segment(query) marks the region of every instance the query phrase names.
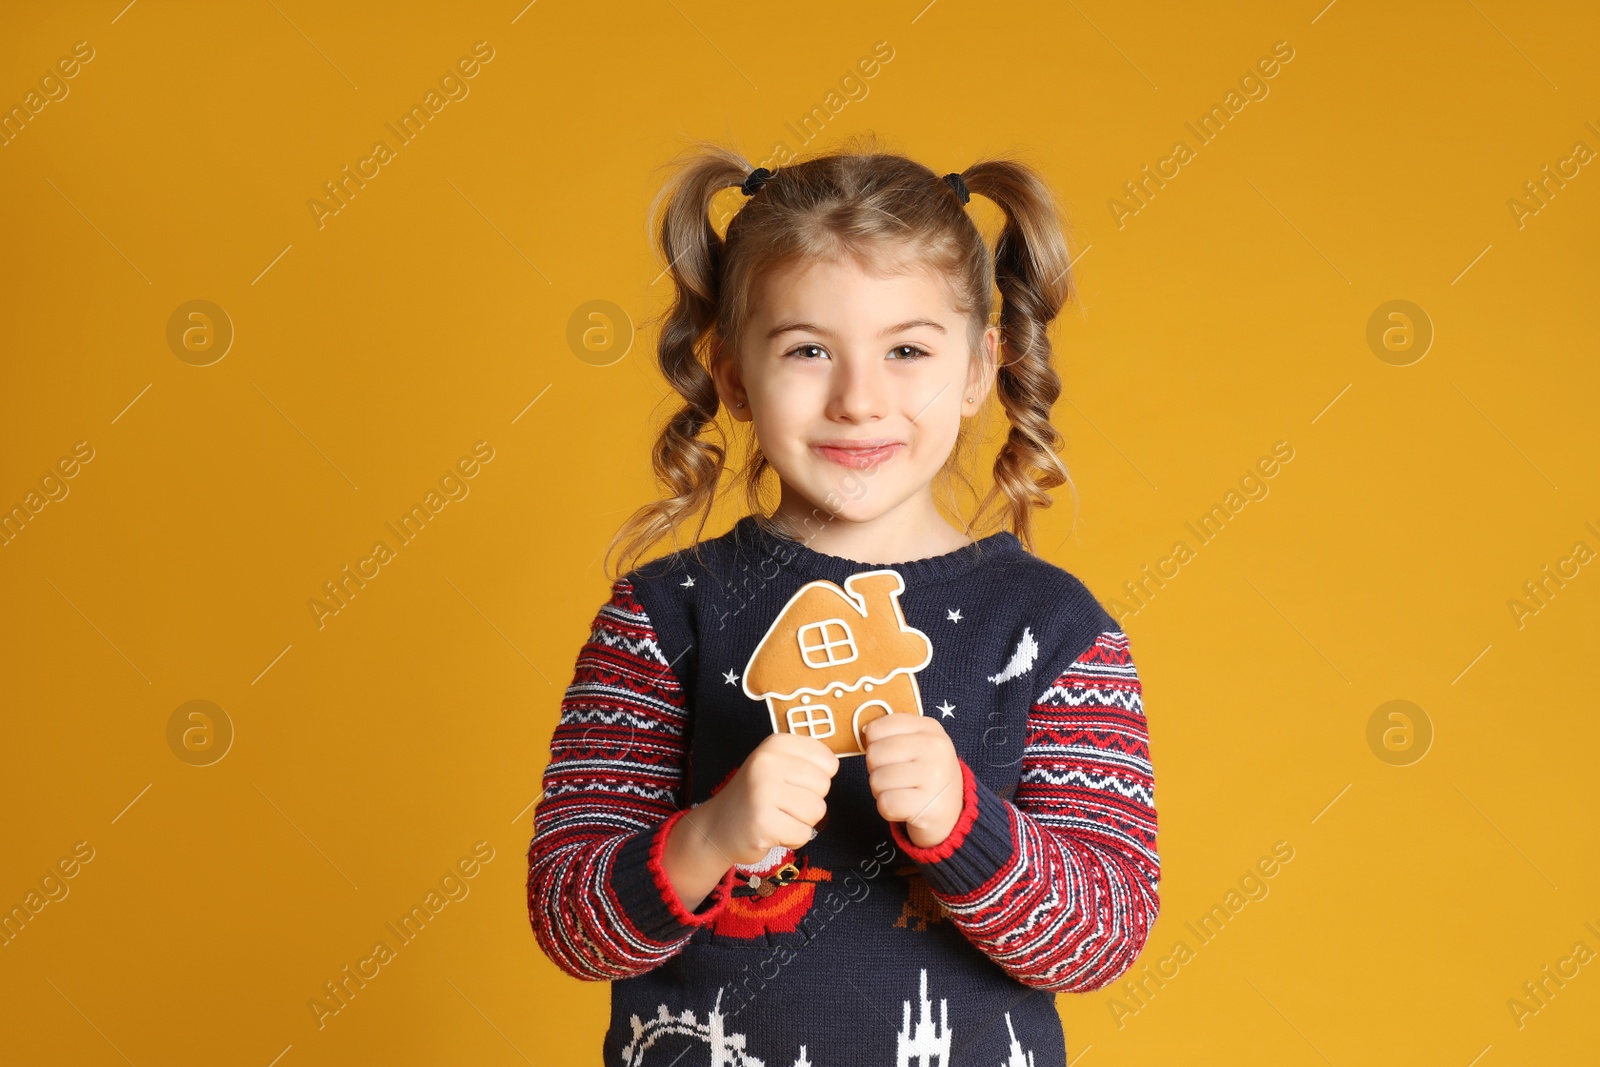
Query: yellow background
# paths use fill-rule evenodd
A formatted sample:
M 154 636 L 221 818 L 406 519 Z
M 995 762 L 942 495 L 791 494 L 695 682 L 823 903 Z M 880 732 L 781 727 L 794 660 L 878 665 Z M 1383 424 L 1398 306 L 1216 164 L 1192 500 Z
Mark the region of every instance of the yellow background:
M 1071 1055 L 1086 1064 L 1544 1064 L 1593 1062 L 1600 970 L 1594 956 L 1520 1024 L 1509 1002 L 1582 943 L 1600 952 L 1600 869 L 1594 853 L 1600 564 L 1591 561 L 1520 625 L 1508 603 L 1581 542 L 1600 550 L 1595 349 L 1600 163 L 1590 161 L 1521 226 L 1507 203 L 1582 141 L 1600 151 L 1595 12 L 1580 4 L 1264 5 L 971 4 L 464 3 L 329 9 L 300 0 L 239 4 L 110 2 L 8 10 L 0 38 L 0 102 L 9 110 L 81 39 L 95 55 L 0 153 L 3 237 L 0 506 L 19 505 L 81 440 L 95 455 L 0 553 L 5 619 L 2 905 L 18 904 L 82 840 L 95 854 L 0 954 L 5 1062 L 95 1064 L 590 1063 L 597 1057 L 608 988 L 565 977 L 536 948 L 522 898 L 531 811 L 562 692 L 607 584 L 598 558 L 618 521 L 653 493 L 646 451 L 669 404 L 646 330 L 615 363 L 568 346 L 568 319 L 587 301 L 610 300 L 641 324 L 669 297 L 644 231 L 654 169 L 689 136 L 729 140 L 756 162 L 870 128 L 941 173 L 1013 149 L 1043 169 L 1069 207 L 1081 297 L 1053 329 L 1067 390 L 1056 411 L 1079 492 L 1042 516 L 1037 550 L 1113 601 L 1282 440 L 1295 457 L 1126 624 L 1144 683 L 1157 785 L 1162 914 L 1133 979 L 1187 941 L 1195 956 L 1118 1025 L 1124 985 L 1059 999 Z M 420 537 L 320 628 L 308 605 L 481 440 L 495 453 Z M 481 840 L 495 853 L 423 933 L 320 1029 L 308 1005 Z M 318 223 L 307 205 L 481 40 L 495 58 L 335 216 Z M 1120 228 L 1109 204 L 1281 40 L 1295 55 L 1211 142 Z M 222 360 L 196 367 L 168 347 L 168 318 L 196 298 L 222 307 L 237 334 Z M 168 747 L 168 721 L 191 699 L 220 706 L 236 734 L 220 762 L 192 767 Z M 1396 298 L 1420 306 L 1436 333 L 1423 359 L 1395 367 L 1367 345 L 1368 318 Z M 1422 759 L 1394 766 L 1368 745 L 1368 720 L 1391 699 L 1417 704 L 1434 734 Z M 1294 857 L 1204 946 L 1188 931 L 1283 840 Z M 894 55 L 807 145 L 791 130 L 882 40 Z

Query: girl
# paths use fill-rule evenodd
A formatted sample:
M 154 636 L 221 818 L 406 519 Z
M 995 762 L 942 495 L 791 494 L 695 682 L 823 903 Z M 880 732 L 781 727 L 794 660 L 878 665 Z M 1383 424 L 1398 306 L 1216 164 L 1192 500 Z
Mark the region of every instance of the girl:
M 1071 294 L 1068 251 L 1049 187 L 1025 164 L 991 159 L 949 176 L 868 145 L 768 170 L 718 146 L 700 145 L 669 182 L 658 241 L 677 291 L 658 338 L 660 370 L 684 401 L 654 445 L 653 466 L 672 494 L 639 510 L 617 534 L 627 563 L 692 517 L 703 527 L 724 468 L 725 448 L 701 436 L 723 410 L 752 431 L 744 474 L 749 513 L 730 530 L 615 577 L 560 708 L 528 856 L 528 916 L 541 949 L 575 978 L 612 982 L 605 1065 L 801 1067 L 1055 1067 L 1067 1061 L 1054 993 L 1102 988 L 1130 968 L 1158 914 L 1159 867 L 1147 727 L 1127 636 L 1079 580 L 1031 552 L 1030 515 L 1066 477 L 1049 412 L 1061 389 L 1047 328 Z M 993 387 L 1009 423 L 979 515 L 1003 501 L 1013 526 L 973 540 L 936 507 L 936 489 L 973 466 L 974 422 Z M 992 252 L 967 212 L 971 192 L 989 198 L 1005 218 Z M 711 217 L 717 194 L 737 186 L 746 198 L 720 238 Z M 769 516 L 761 502 L 762 476 L 771 467 L 780 491 Z M 1001 295 L 997 327 L 991 324 L 992 287 Z

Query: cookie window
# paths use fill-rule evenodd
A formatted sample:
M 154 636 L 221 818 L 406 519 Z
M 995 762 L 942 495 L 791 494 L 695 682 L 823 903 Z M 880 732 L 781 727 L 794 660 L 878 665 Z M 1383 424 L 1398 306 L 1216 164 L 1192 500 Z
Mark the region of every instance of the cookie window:
M 823 667 L 849 663 L 857 658 L 858 651 L 848 624 L 842 619 L 835 618 L 805 625 L 798 629 L 798 639 L 804 660 L 810 667 Z
M 823 705 L 808 704 L 790 708 L 786 714 L 789 731 L 794 734 L 808 735 L 818 739 L 830 736 L 835 732 L 835 724 L 832 709 Z

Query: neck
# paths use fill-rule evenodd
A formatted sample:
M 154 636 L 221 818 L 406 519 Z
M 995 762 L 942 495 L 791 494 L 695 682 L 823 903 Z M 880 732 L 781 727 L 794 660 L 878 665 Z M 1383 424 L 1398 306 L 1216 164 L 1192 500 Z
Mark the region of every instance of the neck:
M 972 543 L 974 539 L 945 520 L 933 504 L 931 493 L 923 497 L 912 497 L 891 511 L 869 519 L 858 520 L 818 508 L 784 486 L 771 520 L 780 532 L 818 552 L 864 563 L 898 563 L 949 553 Z

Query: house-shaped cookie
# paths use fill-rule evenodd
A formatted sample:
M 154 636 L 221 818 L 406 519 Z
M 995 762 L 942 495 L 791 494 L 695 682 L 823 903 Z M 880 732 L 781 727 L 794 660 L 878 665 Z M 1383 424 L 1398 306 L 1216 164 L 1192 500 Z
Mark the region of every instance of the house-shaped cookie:
M 742 689 L 748 697 L 767 703 L 774 731 L 816 736 L 840 756 L 864 753 L 860 732 L 865 723 L 886 713 L 923 714 L 916 674 L 932 660 L 932 646 L 926 634 L 906 624 L 897 598 L 905 587 L 902 576 L 891 568 L 858 573 L 847 578 L 843 588 L 828 580 L 811 581 L 794 593 L 757 646 L 745 668 Z

